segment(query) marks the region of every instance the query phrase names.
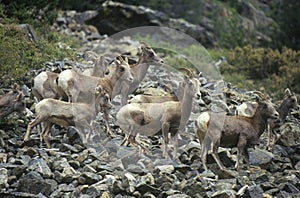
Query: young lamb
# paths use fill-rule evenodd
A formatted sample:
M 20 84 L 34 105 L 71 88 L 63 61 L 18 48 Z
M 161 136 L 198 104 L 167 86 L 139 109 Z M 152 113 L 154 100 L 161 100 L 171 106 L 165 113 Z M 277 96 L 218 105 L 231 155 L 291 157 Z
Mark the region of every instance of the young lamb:
M 228 116 L 223 112 L 218 113 L 212 112 L 202 112 L 195 122 L 196 128 L 196 134 L 201 144 L 201 157 L 203 166 L 205 170 L 207 170 L 206 161 L 206 156 L 208 152 L 212 146 L 212 154 L 220 169 L 225 169 L 218 155 L 218 148 L 219 146 L 227 148 L 238 147 L 237 161 L 235 167 L 239 171 L 241 167 L 241 159 L 243 152 L 246 156 L 246 161 L 249 166 L 249 161 L 248 148 L 256 144 L 258 139 L 267 127 L 267 122 L 269 118 L 273 119 L 277 119 L 279 117 L 279 113 L 278 113 L 269 99 L 259 92 L 255 92 L 262 98 L 258 102 L 258 106 L 253 116 L 252 117 L 238 116 Z
M 122 107 L 116 115 L 117 123 L 125 132 L 129 134 L 129 137 L 124 139 L 123 144 L 128 140 L 130 143 L 134 143 L 138 144 L 135 139 L 137 133 L 148 136 L 153 136 L 160 131 L 162 131 L 163 136 L 165 144 L 165 148 L 162 154 L 166 157 L 168 157 L 168 145 L 169 140 L 168 135 L 170 132 L 174 137 L 174 149 L 173 158 L 176 158 L 177 152 L 178 136 L 179 132 L 184 131 L 187 122 L 190 116 L 191 111 L 193 102 L 193 97 L 200 97 L 200 84 L 199 79 L 191 77 L 185 77 L 186 85 L 182 100 L 179 102 L 173 101 L 169 101 L 161 103 L 134 103 L 128 104 Z
M 83 143 L 89 143 L 90 137 L 93 130 L 93 126 L 92 123 L 96 116 L 103 107 L 109 108 L 112 106 L 110 102 L 110 97 L 108 93 L 99 85 L 95 91 L 95 100 L 94 104 L 78 103 L 71 103 L 63 101 L 52 99 L 50 98 L 41 100 L 35 107 L 36 117 L 33 121 L 29 123 L 26 133 L 24 137 L 24 141 L 28 140 L 32 128 L 41 123 L 45 124 L 44 125 L 44 129 L 41 134 L 43 139 L 45 142 L 47 147 L 50 149 L 49 134 L 54 123 L 55 124 L 65 127 L 72 126 L 77 126 L 79 134 L 82 139 Z M 89 129 L 88 135 L 85 133 L 84 129 Z

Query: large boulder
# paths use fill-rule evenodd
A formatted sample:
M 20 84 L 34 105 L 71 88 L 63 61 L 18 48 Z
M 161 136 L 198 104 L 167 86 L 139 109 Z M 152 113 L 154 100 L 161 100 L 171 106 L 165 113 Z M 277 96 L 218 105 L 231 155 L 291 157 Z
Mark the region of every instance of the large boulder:
M 98 11 L 98 15 L 97 15 L 91 19 L 86 21 L 87 24 L 95 25 L 98 29 L 101 34 L 106 34 L 111 35 L 124 30 L 131 28 L 145 26 L 163 26 L 175 29 L 188 34 L 196 39 L 205 46 L 210 46 L 211 47 L 215 45 L 212 39 L 212 35 L 210 35 L 206 32 L 204 28 L 198 25 L 192 24 L 187 21 L 183 19 L 179 19 L 169 18 L 165 13 L 157 11 L 141 6 L 137 6 L 129 5 L 117 2 L 109 1 L 105 1 L 101 6 Z

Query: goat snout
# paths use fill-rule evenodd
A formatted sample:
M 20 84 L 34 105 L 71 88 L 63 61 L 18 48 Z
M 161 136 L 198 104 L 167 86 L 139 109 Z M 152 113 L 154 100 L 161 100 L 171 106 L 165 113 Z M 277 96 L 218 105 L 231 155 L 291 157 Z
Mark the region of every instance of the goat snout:
M 128 80 L 131 84 L 132 83 L 134 79 L 133 77 L 129 77 Z

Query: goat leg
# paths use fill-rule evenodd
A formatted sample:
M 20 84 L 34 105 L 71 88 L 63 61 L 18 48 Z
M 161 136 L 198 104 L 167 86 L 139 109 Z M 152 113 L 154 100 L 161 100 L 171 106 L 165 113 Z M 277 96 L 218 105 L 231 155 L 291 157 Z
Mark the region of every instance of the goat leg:
M 237 149 L 238 147 L 237 155 L 237 159 L 235 167 L 237 170 L 238 171 L 239 171 L 241 167 L 240 162 L 241 164 L 241 160 L 243 156 L 242 156 L 246 148 L 247 142 L 246 137 L 242 135 L 241 135 L 238 141 Z M 249 159 L 248 151 L 244 153 L 248 156 L 245 156 Z
M 123 106 L 127 104 L 129 91 L 129 86 L 127 85 L 123 85 L 122 87 L 123 89 L 121 91 L 121 97 L 122 95 L 121 100 L 121 106 Z
M 122 140 L 121 146 L 128 146 L 129 145 L 129 141 L 128 140 L 129 136 L 127 134 L 126 136 L 123 141 Z
M 43 124 L 44 122 L 44 130 L 41 135 L 47 147 L 47 148 L 51 148 L 51 146 L 49 140 L 49 134 L 53 125 L 52 123 L 48 121 L 44 121 Z
M 269 123 L 267 126 L 268 135 L 267 140 L 267 150 L 271 150 L 271 145 L 270 147 L 271 143 L 270 144 L 271 140 L 271 129 Z
M 200 156 L 204 170 L 207 171 L 208 169 L 206 163 L 206 159 L 208 152 L 209 148 L 210 149 L 212 141 L 211 140 L 207 134 L 204 138 L 204 139 L 201 144 L 201 151 Z
M 244 157 L 246 164 L 248 171 L 250 167 L 249 158 L 249 154 L 248 149 L 246 146 L 244 149 L 245 159 Z
M 117 136 L 113 133 L 109 124 L 109 116 L 108 109 L 105 108 L 103 113 L 104 115 L 106 126 L 108 136 L 112 138 Z
M 30 133 L 33 127 L 34 127 L 39 124 L 44 120 L 48 118 L 38 117 L 36 117 L 33 121 L 28 124 L 27 130 L 24 137 L 23 141 L 28 141 Z
M 226 169 L 224 165 L 222 163 L 220 159 L 218 154 L 218 150 L 219 144 L 217 143 L 216 142 L 213 146 L 213 150 L 212 155 L 215 160 L 220 168 L 221 170 L 225 170 Z
M 166 158 L 169 158 L 168 151 L 168 146 L 169 140 L 168 136 L 170 125 L 170 123 L 168 122 L 163 122 L 162 125 L 162 131 L 164 142 L 163 156 Z
M 125 145 L 125 142 L 127 147 L 131 142 L 132 145 L 136 145 L 138 146 L 147 152 L 149 152 L 149 150 L 144 146 L 138 142 L 136 140 L 136 136 L 140 127 L 135 127 L 131 126 L 131 131 L 128 137 L 125 138 L 121 144 L 122 146 Z
M 178 144 L 178 138 L 179 132 L 178 132 L 174 135 L 173 140 L 174 149 L 173 152 L 173 159 L 177 159 Z

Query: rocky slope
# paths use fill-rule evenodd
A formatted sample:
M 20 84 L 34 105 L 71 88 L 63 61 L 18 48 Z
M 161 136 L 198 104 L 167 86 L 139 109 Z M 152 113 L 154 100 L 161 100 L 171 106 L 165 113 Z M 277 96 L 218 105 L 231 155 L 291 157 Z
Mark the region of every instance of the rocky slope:
M 234 88 L 222 80 L 214 81 L 203 78 L 202 100 L 196 101 L 191 117 L 191 121 L 188 125 L 186 133 L 182 134 L 179 143 L 179 158 L 175 160 L 167 160 L 162 157 L 161 150 L 161 135 L 149 138 L 140 137 L 149 147 L 150 152 L 142 153 L 138 148 L 133 146 L 125 147 L 119 146 L 124 136 L 122 132 L 115 123 L 114 118 L 119 106 L 119 97 L 114 102 L 115 106 L 111 112 L 111 125 L 117 136 L 111 139 L 106 136 L 104 124 L 99 114 L 97 121 L 96 129 L 101 135 L 94 135 L 92 145 L 83 145 L 77 133 L 73 128 L 65 129 L 58 127 L 53 128 L 51 142 L 53 149 L 46 149 L 45 145 L 41 143 L 37 132 L 32 134 L 30 141 L 26 142 L 21 141 L 26 130 L 27 124 L 31 118 L 19 117 L 13 114 L 1 127 L 1 132 L 7 147 L 0 148 L 0 197 L 126 197 L 284 197 L 299 197 L 300 171 L 299 115 L 295 114 L 287 119 L 290 121 L 281 128 L 287 131 L 286 137 L 270 152 L 265 150 L 266 136 L 262 137 L 256 148 L 250 151 L 250 169 L 236 172 L 233 168 L 237 150 L 220 149 L 220 156 L 225 166 L 229 167 L 229 171 L 220 171 L 213 159 L 209 156 L 208 163 L 210 171 L 204 171 L 199 158 L 200 150 L 200 145 L 194 134 L 194 126 L 192 120 L 203 110 L 226 110 L 230 113 L 233 113 L 235 105 L 252 98 L 250 93 Z M 113 55 L 139 46 L 138 42 L 129 38 L 112 41 L 115 43 L 102 43 L 103 36 L 97 33 L 92 27 L 78 22 L 78 17 L 86 17 L 85 13 L 68 12 L 57 19 L 57 24 L 52 27 L 57 30 L 80 39 L 82 43 L 82 50 L 93 49 L 105 49 L 107 54 Z M 158 87 L 158 80 L 162 79 L 161 83 L 170 84 L 175 87 L 182 78 L 182 74 L 172 70 L 151 66 L 145 79 L 141 85 L 143 89 Z M 54 70 L 58 68 L 84 66 L 84 62 L 73 62 L 69 60 L 62 60 L 55 63 L 47 63 L 45 69 Z M 131 57 L 136 59 L 136 55 Z

